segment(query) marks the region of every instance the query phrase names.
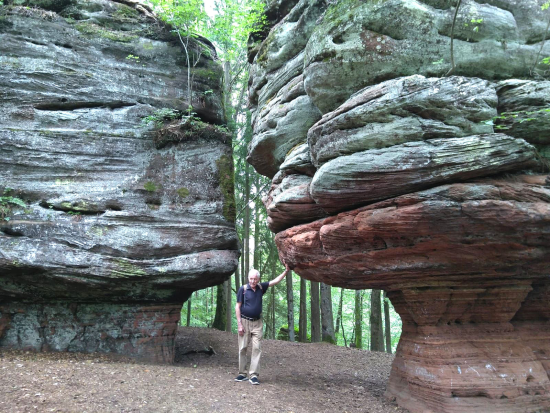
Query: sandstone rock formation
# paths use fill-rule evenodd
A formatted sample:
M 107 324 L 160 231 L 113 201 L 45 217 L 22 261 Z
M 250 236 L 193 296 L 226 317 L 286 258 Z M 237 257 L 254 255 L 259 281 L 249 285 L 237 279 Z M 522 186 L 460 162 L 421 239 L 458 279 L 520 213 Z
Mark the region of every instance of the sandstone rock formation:
M 221 71 L 210 43 L 194 44 L 194 50 L 208 49 L 194 70 L 193 99 L 188 102 L 186 57 L 178 41 L 138 3 L 97 0 L 82 2 L 37 2 L 47 9 L 10 6 L 0 8 L 0 193 L 23 200 L 25 207 L 10 204 L 10 210 L 3 210 L 0 225 L 0 346 L 39 350 L 104 351 L 121 353 L 155 361 L 173 360 L 174 340 L 182 303 L 196 290 L 221 283 L 234 271 L 239 256 L 234 221 L 231 149 L 224 133 L 209 125 L 210 134 L 183 135 L 186 139 L 167 139 L 155 147 L 153 126 L 142 126 L 142 119 L 162 108 L 186 110 L 190 103 L 205 122 L 222 123 L 220 87 Z
M 550 314 L 550 179 L 548 175 L 550 106 L 547 80 L 528 78 L 543 67 L 536 59 L 550 54 L 550 44 L 544 43 L 547 17 L 541 7 L 544 1 L 463 1 L 454 30 L 454 76 L 443 76 L 451 69 L 450 34 L 456 2 L 437 0 L 340 1 L 326 5 L 313 1 L 297 3 L 252 53 L 255 57 L 249 89 L 255 132 L 248 158 L 257 171 L 274 179 L 264 202 L 281 256 L 301 277 L 345 288 L 385 290 L 404 323 L 386 395 L 413 412 L 536 412 L 550 409 Z M 300 89 L 299 97 L 321 113 L 310 127 L 313 109 L 296 113 L 299 122 L 279 116 L 297 109 L 286 96 Z M 287 32 L 299 20 L 300 29 L 293 38 Z M 312 29 L 305 22 L 315 19 Z

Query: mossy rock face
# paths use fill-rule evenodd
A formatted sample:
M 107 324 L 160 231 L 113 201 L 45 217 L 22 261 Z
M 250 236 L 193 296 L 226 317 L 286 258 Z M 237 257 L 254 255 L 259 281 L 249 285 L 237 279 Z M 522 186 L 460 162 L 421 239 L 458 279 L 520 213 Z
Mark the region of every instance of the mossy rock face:
M 115 30 L 108 29 L 99 25 L 93 23 L 85 22 L 77 23 L 74 27 L 80 32 L 84 35 L 91 37 L 97 36 L 114 41 L 119 42 L 127 43 L 138 38 L 137 34 L 131 34 Z
M 74 0 L 14 0 L 12 4 L 15 5 L 19 5 L 31 7 L 37 7 L 46 10 L 57 12 L 61 11 L 67 7 L 72 5 L 77 2 Z M 8 2 L 5 3 L 8 4 Z

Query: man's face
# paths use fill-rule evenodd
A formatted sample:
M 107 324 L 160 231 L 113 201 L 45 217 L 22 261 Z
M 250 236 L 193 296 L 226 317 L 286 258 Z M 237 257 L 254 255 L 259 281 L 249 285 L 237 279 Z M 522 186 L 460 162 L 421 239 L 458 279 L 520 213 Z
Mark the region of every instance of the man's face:
M 254 288 L 258 284 L 259 280 L 259 276 L 257 275 L 251 275 L 253 276 L 249 276 L 249 285 Z

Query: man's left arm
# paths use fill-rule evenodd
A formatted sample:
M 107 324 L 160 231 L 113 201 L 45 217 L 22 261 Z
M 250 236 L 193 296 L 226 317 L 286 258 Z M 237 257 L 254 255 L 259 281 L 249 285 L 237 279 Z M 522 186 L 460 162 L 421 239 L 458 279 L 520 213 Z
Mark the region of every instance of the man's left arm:
M 285 262 L 285 268 L 284 272 L 274 279 L 270 281 L 269 282 L 269 286 L 272 286 L 276 285 L 281 282 L 283 278 L 285 278 L 288 273 L 291 270 Z

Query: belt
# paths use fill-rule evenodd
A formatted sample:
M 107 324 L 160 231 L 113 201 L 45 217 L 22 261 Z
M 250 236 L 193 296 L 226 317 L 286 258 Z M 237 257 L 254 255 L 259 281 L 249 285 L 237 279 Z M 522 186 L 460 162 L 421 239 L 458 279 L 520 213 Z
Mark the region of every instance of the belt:
M 249 321 L 256 321 L 260 319 L 261 317 L 254 318 L 245 316 L 243 315 L 241 315 L 241 319 L 242 318 Z

